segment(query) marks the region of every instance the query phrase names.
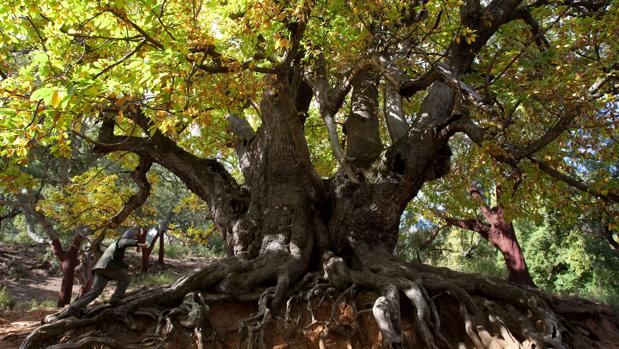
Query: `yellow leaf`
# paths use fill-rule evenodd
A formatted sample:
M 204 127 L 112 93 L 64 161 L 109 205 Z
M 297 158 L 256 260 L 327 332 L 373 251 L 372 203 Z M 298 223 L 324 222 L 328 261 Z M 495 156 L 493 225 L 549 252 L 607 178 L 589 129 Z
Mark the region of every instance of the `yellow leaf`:
M 60 100 L 58 91 L 54 91 L 52 95 L 51 102 L 53 107 L 55 108 L 60 104 Z

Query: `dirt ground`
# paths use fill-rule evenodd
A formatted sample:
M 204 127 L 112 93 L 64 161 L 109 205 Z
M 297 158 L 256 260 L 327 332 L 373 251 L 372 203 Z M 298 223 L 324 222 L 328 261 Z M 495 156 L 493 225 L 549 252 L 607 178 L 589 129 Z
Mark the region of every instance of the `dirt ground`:
M 46 245 L 1 245 L 0 250 L 0 288 L 6 288 L 15 303 L 15 310 L 5 311 L 0 310 L 0 348 L 4 349 L 17 348 L 26 335 L 39 325 L 41 320 L 48 314 L 57 312 L 62 308 L 35 306 L 38 304 L 55 305 L 61 282 L 61 271 L 53 267 L 51 262 L 45 260 L 45 254 L 50 248 Z M 192 258 L 188 260 L 178 260 L 165 258 L 165 266 L 152 265 L 149 273 L 157 273 L 162 271 L 173 277 L 179 277 L 190 273 L 201 265 L 206 262 L 207 258 Z M 132 275 L 137 276 L 140 265 L 139 255 L 133 249 L 127 252 L 126 258 L 129 264 L 134 267 Z M 108 297 L 113 292 L 115 285 L 110 284 L 102 297 Z M 133 282 L 128 292 L 144 286 L 137 282 Z M 73 290 L 73 299 L 77 294 L 79 286 L 76 281 Z M 151 263 L 155 262 L 156 256 L 151 256 Z M 101 301 L 101 297 L 93 303 L 94 304 Z M 38 308 L 28 311 L 23 309 Z

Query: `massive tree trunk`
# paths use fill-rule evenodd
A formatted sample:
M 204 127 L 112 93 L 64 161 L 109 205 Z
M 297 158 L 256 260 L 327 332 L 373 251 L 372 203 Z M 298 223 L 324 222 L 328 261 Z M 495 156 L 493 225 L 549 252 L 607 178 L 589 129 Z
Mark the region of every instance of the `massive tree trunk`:
M 398 78 L 389 68 L 350 69 L 355 73 L 333 88 L 321 65 L 309 73 L 292 52 L 275 70 L 274 84 L 264 92 L 258 109 L 262 124 L 255 132 L 241 116 L 228 116 L 244 180 L 242 187 L 218 160 L 196 157 L 158 130 L 148 115 L 137 106 L 122 110 L 148 137 L 115 135 L 117 109 L 105 112 L 94 152 L 128 151 L 137 154 L 145 165 L 155 162 L 170 170 L 209 205 L 210 215 L 225 240 L 228 257 L 206 264 L 202 269 L 167 286 L 138 291 L 126 298 L 119 309 L 92 310 L 84 320 L 66 319 L 43 326 L 29 336 L 21 348 L 56 343 L 69 330 L 71 343 L 56 345 L 61 348 L 95 343 L 130 347 L 142 344 L 113 344 L 100 333 L 76 334 L 113 318 L 131 324 L 138 317 L 147 323 L 152 335 L 138 335 L 142 341 L 169 346 L 175 332 L 194 337 L 200 349 L 204 345 L 209 302 L 258 300 L 258 312 L 241 321 L 241 341 L 248 346 L 260 346 L 265 327 L 271 321 L 290 322 L 289 309 L 300 305 L 312 313 L 312 300 L 337 296 L 332 312 L 337 312 L 337 303 L 359 287 L 374 293 L 372 313 L 386 347 L 448 348 L 465 345 L 483 348 L 555 345 L 562 348 L 563 334 L 576 338 L 558 317 L 559 307 L 552 303 L 553 299 L 533 290 L 528 290 L 481 277 L 467 276 L 402 261 L 392 253 L 397 241 L 400 218 L 409 201 L 414 198 L 425 183 L 448 174 L 451 155 L 448 139 L 461 128 L 454 127 L 453 109 L 457 98 L 463 94 L 458 75 L 467 70 L 478 51 L 521 1 L 492 1 L 481 26 L 481 6 L 462 10 L 472 17 L 463 22 L 478 31 L 474 44 L 457 43 L 447 58 L 450 69 L 439 67 L 425 79 L 397 83 L 401 95 L 428 89 L 414 124 L 405 126 L 398 96 L 388 95 L 390 146 L 383 145 L 378 130 L 380 72 L 394 85 Z M 317 99 L 339 167 L 334 177 L 322 179 L 313 168 L 303 126 L 313 93 Z M 343 151 L 333 119 L 350 90 L 352 106 L 345 125 L 347 141 Z M 356 334 L 337 324 L 333 317 L 302 326 L 315 326 L 322 339 L 337 331 L 350 338 Z M 291 47 L 298 47 L 304 24 L 292 25 Z M 449 331 L 440 325 L 446 316 L 458 331 Z M 402 320 L 405 316 L 413 326 L 405 336 Z M 401 308 L 413 306 L 414 312 L 400 313 Z M 457 313 L 445 311 L 445 304 L 451 304 Z M 510 240 L 494 240 L 502 246 Z M 399 303 L 402 296 L 409 304 Z M 110 328 L 98 328 L 109 334 Z
M 260 107 L 263 123 L 256 132 L 239 139 L 239 152 L 247 163 L 244 189 L 214 161 L 195 158 L 159 133 L 147 140 L 129 138 L 122 142 L 114 141 L 120 137 L 103 129 L 96 150 L 109 151 L 128 146 L 142 157 L 164 165 L 176 174 L 197 194 L 207 201 L 215 222 L 226 240 L 228 257 L 207 264 L 199 271 L 168 286 L 142 290 L 128 296 L 119 308 L 103 310 L 95 308 L 83 319 L 68 318 L 43 326 L 28 337 L 22 349 L 56 343 L 67 333 L 71 343 L 57 344 L 54 348 L 68 348 L 74 345 L 103 344 L 119 347 L 137 347 L 146 342 L 178 346 L 179 336 L 189 339 L 183 343 L 201 348 L 212 340 L 225 348 L 230 346 L 204 332 L 213 325 L 208 319 L 209 307 L 223 301 L 240 300 L 258 300 L 257 312 L 241 321 L 241 335 L 234 342 L 258 348 L 270 322 L 289 317 L 290 309 L 312 309 L 312 300 L 337 294 L 331 318 L 306 323 L 302 326 L 316 326 L 321 342 L 341 336 L 353 341 L 355 332 L 337 324 L 339 302 L 350 302 L 356 310 L 353 289 L 360 288 L 373 292 L 375 300 L 371 310 L 384 345 L 393 347 L 452 348 L 462 343 L 479 348 L 553 345 L 561 348 L 569 332 L 559 318 L 559 308 L 545 295 L 483 278 L 464 276 L 404 262 L 392 254 L 397 238 L 400 217 L 408 202 L 417 194 L 424 182 L 445 175 L 450 156 L 447 140 L 437 129 L 441 119 L 450 113 L 452 93 L 447 85 L 439 83 L 431 88 L 421 116 L 425 125 L 414 126 L 388 149 L 360 162 L 357 157 L 349 161 L 354 177 L 341 170 L 330 180 L 321 180 L 312 167 L 303 132 L 303 121 L 295 104 L 298 79 L 280 75 L 280 80 L 293 82 L 265 94 Z M 111 334 L 115 331 L 104 324 L 113 319 L 118 320 L 119 313 L 127 323 L 139 322 L 150 334 L 131 334 L 139 339 L 131 343 L 118 343 Z M 363 128 L 376 117 L 376 108 L 365 104 L 363 120 L 347 124 L 349 134 Z M 347 148 L 347 153 L 376 140 L 372 136 L 359 138 Z M 502 315 L 511 312 L 522 314 L 519 321 Z M 370 91 L 368 103 L 373 105 L 376 95 Z M 140 124 L 143 115 L 137 113 L 131 116 Z M 401 312 L 401 307 L 414 307 L 414 312 Z M 359 348 L 370 347 L 369 342 L 360 341 Z M 411 305 L 400 304 L 403 296 Z M 353 88 L 353 94 L 368 92 Z M 96 327 L 99 332 L 84 332 Z M 445 304 L 453 304 L 448 312 Z M 107 119 L 108 128 L 114 122 Z

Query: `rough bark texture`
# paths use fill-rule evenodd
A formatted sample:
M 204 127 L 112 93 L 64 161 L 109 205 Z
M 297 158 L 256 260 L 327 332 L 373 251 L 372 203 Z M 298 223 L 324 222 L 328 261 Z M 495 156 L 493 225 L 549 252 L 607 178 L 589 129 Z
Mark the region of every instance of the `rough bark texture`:
M 76 234 L 72 240 L 71 245 L 68 250 L 64 250 L 59 240 L 54 238 L 51 242 L 53 252 L 60 262 L 61 266 L 62 274 L 61 286 L 58 299 L 57 306 L 61 307 L 70 303 L 72 294 L 72 291 L 74 283 L 75 269 L 78 264 L 78 253 L 83 240 L 83 236 Z
M 105 113 L 94 150 L 98 152 L 132 151 L 142 159 L 133 179 L 141 181 L 152 162 L 165 166 L 207 203 L 214 222 L 226 241 L 228 257 L 206 264 L 201 270 L 170 285 L 141 290 L 127 297 L 118 309 L 92 309 L 84 319 L 67 318 L 42 326 L 28 337 L 21 348 L 49 345 L 57 349 L 97 343 L 115 347 L 178 347 L 179 336 L 200 348 L 224 338 L 208 319 L 210 306 L 226 301 L 257 301 L 257 310 L 240 322 L 240 333 L 234 342 L 249 347 L 261 347 L 266 329 L 284 323 L 292 332 L 317 326 L 319 340 L 314 347 L 324 348 L 335 333 L 350 339 L 357 335 L 354 325 L 338 321 L 338 307 L 345 300 L 351 304 L 352 319 L 358 319 L 357 311 L 371 312 L 385 347 L 452 348 L 462 344 L 475 348 L 577 347 L 584 336 L 563 317 L 562 303 L 533 289 L 522 288 L 495 280 L 407 263 L 393 255 L 402 212 L 426 182 L 447 175 L 452 155 L 448 140 L 456 132 L 478 131 L 482 140 L 484 131 L 456 121 L 452 114 L 457 98 L 485 109 L 474 92 L 458 79 L 468 69 L 476 55 L 500 26 L 509 20 L 521 1 L 495 0 L 484 8 L 476 1 L 468 1 L 461 8 L 462 24 L 476 30 L 477 41 L 453 43 L 442 64 L 432 67 L 421 79 L 410 79 L 380 54 L 353 67 L 334 86 L 326 73 L 325 60 L 318 58 L 311 69 L 301 62 L 299 48 L 305 23 L 289 23 L 291 49 L 274 71 L 273 84 L 264 91 L 258 110 L 263 123 L 254 131 L 241 116 L 228 115 L 244 180 L 242 187 L 216 159 L 204 159 L 190 153 L 159 131 L 138 105 L 122 111 L 149 137 L 115 135 L 115 107 Z M 313 93 L 328 131 L 333 153 L 340 166 L 333 178 L 321 179 L 313 168 L 303 126 Z M 488 212 L 487 238 L 507 252 L 506 259 L 515 272 L 523 270 L 511 224 L 506 224 L 501 211 Z M 380 73 L 392 84 L 388 101 L 391 144 L 383 145 L 378 133 Z M 428 88 L 414 123 L 405 127 L 394 89 L 408 95 Z M 113 318 L 127 323 L 126 331 L 136 331 L 133 343 L 110 342 L 113 325 L 99 329 L 105 333 L 77 333 L 100 325 Z M 342 149 L 334 119 L 350 91 L 352 106 L 345 123 L 346 146 Z M 330 318 L 317 320 L 313 315 L 314 302 L 331 297 L 334 301 Z M 353 301 L 356 288 L 374 293 L 371 303 L 358 310 Z M 294 313 L 295 306 L 308 310 L 311 316 Z M 143 328 L 133 327 L 135 317 L 147 324 Z M 521 282 L 527 275 L 515 273 L 512 278 Z M 596 306 L 586 305 L 583 312 L 595 312 Z M 58 343 L 67 332 L 67 343 Z M 363 341 L 358 347 L 370 347 Z M 553 140 L 547 136 L 541 143 Z

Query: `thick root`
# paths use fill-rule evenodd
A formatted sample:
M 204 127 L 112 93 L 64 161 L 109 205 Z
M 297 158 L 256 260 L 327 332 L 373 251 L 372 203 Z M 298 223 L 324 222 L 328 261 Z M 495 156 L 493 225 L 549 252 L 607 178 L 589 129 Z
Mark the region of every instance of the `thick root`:
M 47 348 L 64 349 L 101 345 L 112 348 L 173 348 L 177 346 L 199 348 L 214 347 L 229 348 L 230 341 L 244 348 L 259 348 L 273 341 L 274 330 L 285 344 L 297 339 L 302 332 L 313 338 L 311 347 L 330 348 L 337 340 L 355 348 L 370 348 L 378 342 L 376 333 L 381 333 L 379 346 L 392 349 L 473 347 L 478 349 L 489 348 L 574 348 L 592 345 L 596 339 L 596 330 L 585 324 L 568 321 L 562 314 L 581 314 L 592 317 L 603 316 L 615 327 L 616 314 L 589 303 L 565 303 L 535 290 L 521 288 L 487 278 L 444 271 L 434 272 L 427 267 L 417 267 L 366 248 L 360 250 L 354 269 L 342 258 L 328 252 L 323 260 L 323 273 L 313 272 L 296 281 L 282 264 L 273 259 L 252 262 L 241 258 L 227 258 L 206 266 L 200 271 L 178 280 L 171 285 L 147 289 L 129 294 L 119 307 L 94 307 L 81 319 L 71 317 L 41 326 L 27 337 L 20 348 Z M 230 332 L 217 330 L 212 308 L 223 302 L 230 304 L 241 302 L 257 304 L 257 309 L 236 320 L 235 337 L 231 341 Z M 124 331 L 124 338 L 115 335 L 118 330 Z M 359 309 L 356 302 L 364 298 Z M 251 278 L 244 278 L 255 271 Z

